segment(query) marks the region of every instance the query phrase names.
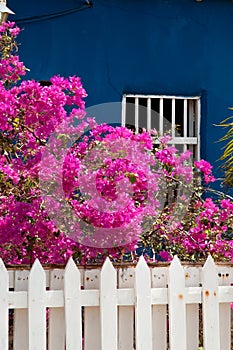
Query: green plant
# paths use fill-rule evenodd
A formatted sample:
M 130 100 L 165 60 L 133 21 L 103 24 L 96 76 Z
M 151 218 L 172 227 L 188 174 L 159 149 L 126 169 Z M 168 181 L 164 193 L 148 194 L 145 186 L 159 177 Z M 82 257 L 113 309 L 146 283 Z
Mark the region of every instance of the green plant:
M 223 183 L 228 187 L 232 187 L 233 185 L 233 116 L 231 116 L 220 122 L 221 123 L 217 126 L 220 126 L 227 130 L 227 131 L 223 137 L 218 141 L 220 141 L 227 142 L 225 143 L 223 152 L 220 158 L 220 160 L 224 161 L 222 168 L 224 172 L 224 178 Z M 233 110 L 233 107 L 228 109 Z

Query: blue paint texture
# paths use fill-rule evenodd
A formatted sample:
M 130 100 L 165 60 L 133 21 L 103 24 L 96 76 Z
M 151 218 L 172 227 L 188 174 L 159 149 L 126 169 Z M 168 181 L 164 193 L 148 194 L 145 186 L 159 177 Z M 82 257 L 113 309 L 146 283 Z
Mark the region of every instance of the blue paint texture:
M 158 94 L 167 94 L 202 95 L 201 150 L 201 155 L 214 165 L 215 175 L 221 176 L 218 159 L 221 153 L 221 146 L 217 141 L 224 131 L 213 125 L 231 114 L 227 107 L 233 106 L 233 47 L 232 43 L 233 27 L 233 2 L 229 0 L 205 0 L 198 2 L 191 0 L 94 0 L 92 9 L 85 5 L 85 1 L 77 0 L 16 0 L 8 0 L 8 6 L 17 14 L 8 18 L 16 21 L 23 30 L 19 37 L 21 58 L 31 70 L 28 77 L 38 80 L 47 80 L 55 74 L 80 76 L 88 93 L 87 106 L 109 102 L 120 102 L 122 94 L 126 92 Z M 59 13 L 59 15 L 45 19 L 44 15 Z M 71 13 L 61 13 L 73 9 L 81 9 Z

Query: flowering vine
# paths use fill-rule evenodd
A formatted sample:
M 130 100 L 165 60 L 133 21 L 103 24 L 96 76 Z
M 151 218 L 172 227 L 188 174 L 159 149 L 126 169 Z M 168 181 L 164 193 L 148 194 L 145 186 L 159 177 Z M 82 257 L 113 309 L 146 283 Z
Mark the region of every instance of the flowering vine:
M 212 172 L 212 166 L 205 160 L 195 161 L 193 167 L 190 161 L 192 156 L 190 151 L 179 154 L 175 147 L 169 145 L 169 136 L 160 137 L 154 129 L 150 134 L 144 129 L 141 134 L 136 134 L 124 127 L 114 127 L 104 124 L 98 125 L 94 119 L 85 117 L 85 104 L 84 100 L 87 95 L 79 77 L 74 76 L 66 78 L 55 76 L 51 78 L 49 86 L 42 86 L 34 80 L 25 80 L 20 83 L 20 77 L 26 74 L 26 69 L 23 63 L 19 61 L 15 39 L 20 31 L 13 23 L 7 22 L 0 26 L 0 163 L 0 256 L 8 264 L 32 263 L 37 256 L 44 263 L 65 263 L 71 255 L 82 264 L 92 261 L 102 261 L 107 255 L 116 260 L 122 260 L 129 254 L 134 261 L 141 252 L 154 260 L 170 260 L 174 254 L 178 254 L 181 258 L 194 261 L 203 258 L 208 254 L 220 259 L 232 260 L 233 256 L 231 233 L 233 214 L 233 205 L 230 200 L 224 199 L 216 203 L 210 198 L 203 199 L 200 181 L 196 179 L 196 172 L 201 172 L 207 185 L 215 181 Z

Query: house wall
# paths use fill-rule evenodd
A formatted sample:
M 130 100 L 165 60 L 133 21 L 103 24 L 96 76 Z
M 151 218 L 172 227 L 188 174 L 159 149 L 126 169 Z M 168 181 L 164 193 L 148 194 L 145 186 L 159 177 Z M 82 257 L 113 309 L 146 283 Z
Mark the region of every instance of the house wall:
M 205 0 L 201 2 L 190 0 L 93 0 L 93 7 L 76 12 L 44 20 L 43 15 L 81 7 L 85 1 L 77 0 L 16 0 L 8 0 L 8 6 L 17 14 L 8 18 L 16 21 L 24 30 L 19 36 L 21 58 L 31 70 L 28 76 L 38 80 L 47 80 L 55 74 L 80 76 L 88 93 L 87 106 L 107 102 L 119 102 L 123 93 L 131 92 L 136 93 L 202 95 L 201 149 L 201 156 L 212 162 L 215 168 L 215 175 L 220 175 L 218 158 L 221 152 L 219 143 L 216 142 L 223 132 L 213 125 L 231 114 L 227 107 L 233 106 L 233 47 L 232 43 L 233 25 L 233 2 L 229 0 Z M 35 15 L 43 18 L 33 19 Z

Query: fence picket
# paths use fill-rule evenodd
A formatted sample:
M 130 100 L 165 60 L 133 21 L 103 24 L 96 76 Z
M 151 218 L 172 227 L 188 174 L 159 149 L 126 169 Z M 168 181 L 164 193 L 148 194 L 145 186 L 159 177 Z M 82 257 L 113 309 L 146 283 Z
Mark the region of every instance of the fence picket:
M 28 313 L 27 309 L 18 309 L 14 310 L 14 337 L 13 335 L 14 350 L 28 350 L 29 348 L 28 337 Z M 15 291 L 27 291 L 28 289 L 28 281 L 29 271 L 25 270 L 20 270 L 15 272 Z
M 8 305 L 8 299 L 9 279 L 9 275 L 1 258 L 0 261 L 0 292 L 1 290 L 0 299 L 0 349 L 3 350 L 8 350 L 8 342 L 9 344 L 8 335 L 8 320 L 9 316 Z
M 229 350 L 231 346 L 231 333 L 230 304 L 233 300 L 233 266 L 217 266 L 209 256 L 203 268 L 190 266 L 182 267 L 179 260 L 176 256 L 169 267 L 149 267 L 142 256 L 136 267 L 115 269 L 108 258 L 102 268 L 87 270 L 77 268 L 73 260 L 69 260 L 65 270 L 57 269 L 52 271 L 44 270 L 37 259 L 33 265 L 31 271 L 7 271 L 0 259 L 0 350 L 12 349 L 8 334 L 9 308 L 14 310 L 14 350 L 83 350 L 126 350 L 130 349 L 147 350 L 197 350 L 199 339 L 199 304 L 202 303 L 203 313 L 204 350 Z M 46 307 L 50 308 L 49 319 L 49 343 L 46 342 Z M 169 321 L 169 346 L 167 342 L 167 310 Z M 83 342 L 82 323 L 84 327 L 84 345 Z
M 152 309 L 153 341 L 153 350 L 166 350 L 167 348 L 167 306 L 165 305 L 155 305 L 151 307 L 153 308 Z M 167 270 L 169 270 L 165 267 L 155 267 L 157 268 L 152 268 L 151 272 L 152 284 L 152 288 L 166 288 L 167 284 Z
M 151 294 L 151 285 L 150 270 L 143 256 L 141 256 L 138 263 L 136 267 L 135 276 L 135 286 L 136 306 L 135 304 L 136 325 L 135 329 L 136 335 L 136 346 L 137 350 L 152 350 L 152 317 Z
M 49 335 L 48 339 L 49 343 L 49 350 L 64 350 L 65 346 L 65 312 L 64 308 L 50 308 L 49 313 L 49 331 L 48 335 Z M 64 271 L 60 269 L 55 269 L 51 271 L 50 280 L 50 289 L 53 290 L 63 290 L 64 286 Z
M 117 285 L 116 271 L 113 266 L 108 257 L 104 263 L 101 272 L 100 277 L 100 304 L 101 326 L 101 350 L 118 350 L 117 337 L 117 302 L 116 283 Z
M 135 349 L 134 346 L 134 306 L 120 306 L 118 309 L 118 332 L 119 350 L 124 350 Z M 135 272 L 135 268 L 130 268 L 124 269 L 122 268 L 118 270 L 118 286 L 120 289 L 129 288 L 133 288 L 134 286 Z
M 64 289 L 65 311 L 66 337 L 66 350 L 82 350 L 82 325 L 81 302 L 81 278 L 80 273 L 75 264 L 72 258 L 70 258 L 65 269 L 64 280 Z
M 100 333 L 101 335 L 100 325 L 100 309 L 97 305 L 97 307 L 85 307 L 84 310 L 84 350 L 101 350 L 101 340 Z M 84 286 L 85 290 L 95 289 L 99 290 L 100 278 L 100 270 L 94 269 L 86 270 L 84 274 Z
M 217 270 L 213 260 L 211 256 L 209 256 L 202 270 L 202 279 L 203 293 L 202 297 L 203 309 L 203 320 L 204 342 L 204 350 L 220 350 L 220 343 L 219 320 L 219 310 L 218 291 Z
M 39 260 L 36 260 L 33 265 L 29 275 L 28 294 L 28 309 L 29 331 L 29 349 L 38 350 L 46 350 L 46 310 L 45 303 L 46 283 L 46 279 L 45 272 L 40 263 Z
M 170 350 L 186 350 L 187 343 L 186 332 L 186 306 L 185 301 L 186 297 L 185 284 L 185 280 L 184 271 L 178 258 L 176 255 L 170 266 L 169 271 L 169 287 L 168 291 L 169 299 L 169 330 Z
M 186 314 L 187 336 L 187 350 L 194 350 L 198 349 L 199 343 L 199 304 L 189 304 L 187 305 L 186 306 Z M 199 268 L 187 267 L 185 269 L 184 267 L 185 277 L 185 286 L 188 287 L 192 287 L 199 286 L 200 282 L 200 272 Z

